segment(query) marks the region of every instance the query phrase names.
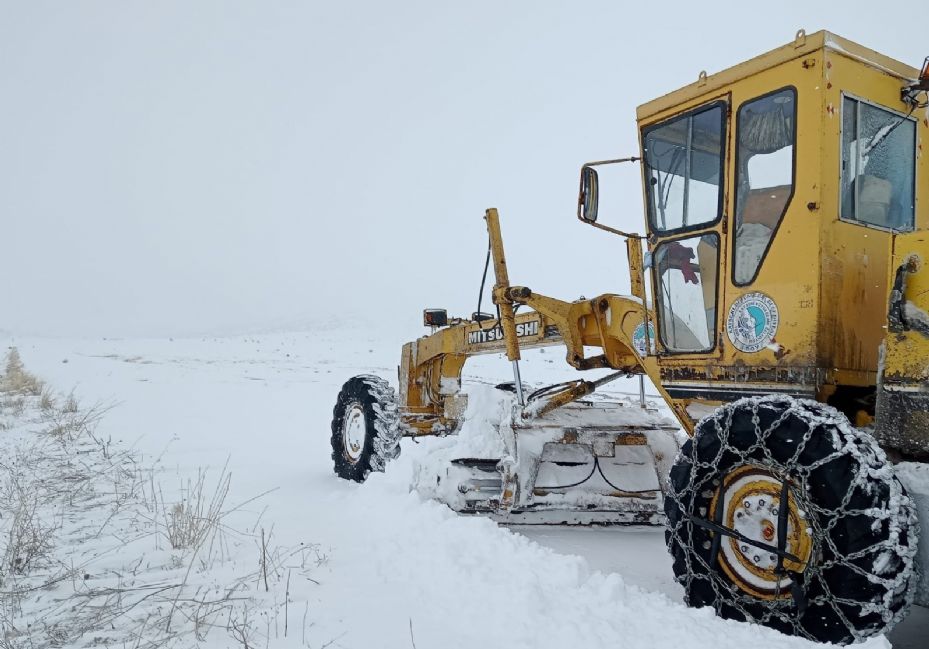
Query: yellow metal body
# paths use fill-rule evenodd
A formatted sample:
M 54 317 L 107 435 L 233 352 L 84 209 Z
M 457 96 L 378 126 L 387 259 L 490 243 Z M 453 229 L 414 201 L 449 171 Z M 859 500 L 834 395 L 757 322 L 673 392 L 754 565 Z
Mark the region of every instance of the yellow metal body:
M 704 298 L 715 307 L 706 311 L 711 344 L 699 353 L 670 350 L 661 334 L 636 349 L 635 332 L 662 331 L 661 313 L 652 307 L 661 288 L 658 270 L 643 263 L 641 239 L 627 239 L 632 296 L 607 295 L 571 303 L 533 293 L 529 288 L 509 286 L 496 210 L 488 210 L 487 218 L 497 282 L 493 294 L 501 313 L 502 331 L 495 322 L 468 322 L 440 330 L 405 346 L 400 371 L 402 410 L 410 431 L 419 435 L 447 431 L 457 418 L 453 401 L 468 356 L 505 351 L 511 360 L 519 359 L 519 348 L 565 344 L 568 364 L 580 370 L 608 367 L 632 374 L 647 374 L 689 432 L 700 417 L 719 404 L 742 396 L 783 393 L 831 402 L 860 424 L 875 418 L 882 368 L 889 382 L 911 393 L 924 391 L 929 377 L 929 332 L 913 329 L 915 309 L 929 310 L 929 164 L 922 152 L 922 142 L 929 142 L 929 113 L 924 106 L 913 110 L 901 100 L 901 88 L 915 81 L 920 71 L 825 31 L 810 35 L 799 32 L 794 42 L 717 74 L 703 75 L 694 83 L 637 108 L 640 134 L 675 117 L 718 102 L 724 112 L 720 219 L 681 231 L 660 230 L 646 217 L 646 247 L 651 257 L 670 241 L 689 240 L 715 246 L 716 266 L 697 266 Z M 910 234 L 843 218 L 840 213 L 843 97 L 854 97 L 915 121 L 915 231 Z M 734 282 L 738 154 L 737 116 L 743 105 L 780 89 L 792 89 L 796 101 L 793 187 L 779 224 L 751 282 Z M 776 334 L 756 351 L 739 350 L 727 332 L 727 321 L 741 297 L 760 293 L 777 304 Z M 903 300 L 911 318 L 888 335 L 888 310 L 899 267 L 908 263 Z M 929 452 L 929 433 L 923 433 L 906 452 Z M 643 164 L 643 185 L 648 204 L 649 169 Z M 597 347 L 600 353 L 586 358 L 584 347 Z M 533 309 L 513 316 L 514 304 Z M 914 418 L 929 424 L 925 410 Z M 648 155 L 642 135 L 642 158 Z

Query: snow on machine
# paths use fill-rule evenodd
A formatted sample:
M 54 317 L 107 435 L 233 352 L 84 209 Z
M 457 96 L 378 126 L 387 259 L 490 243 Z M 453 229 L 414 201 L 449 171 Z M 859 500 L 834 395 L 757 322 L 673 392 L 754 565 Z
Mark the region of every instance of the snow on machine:
M 752 621 L 817 641 L 849 643 L 886 631 L 902 618 L 914 600 L 929 606 L 929 586 L 915 568 L 929 558 L 929 549 L 918 547 L 919 519 L 929 515 L 929 205 L 929 163 L 920 144 L 929 141 L 929 58 L 919 70 L 824 31 L 809 36 L 801 30 L 791 43 L 647 103 L 637 109 L 641 151 L 634 157 L 588 163 L 582 167 L 577 216 L 583 222 L 626 239 L 632 293 L 564 301 L 510 284 L 497 211 L 486 210 L 497 314 L 451 319 L 443 309 L 424 312 L 432 333 L 402 347 L 398 391 L 372 375 L 351 378 L 339 394 L 331 426 L 336 474 L 360 482 L 398 455 L 400 437 L 460 435 L 439 448 L 440 470 L 417 469 L 416 487 L 461 512 L 483 513 L 505 521 L 544 523 L 664 523 L 675 574 L 691 606 L 711 606 L 724 618 Z M 645 235 L 630 233 L 598 222 L 599 166 L 640 162 L 645 202 Z M 597 376 L 529 391 L 519 373 L 520 349 L 563 345 L 568 366 Z M 511 392 L 462 389 L 462 367 L 474 355 L 503 352 L 513 364 Z M 647 377 L 662 396 L 677 424 L 639 403 L 595 400 L 597 388 L 626 375 Z M 691 437 L 678 449 L 674 432 L 679 426 Z

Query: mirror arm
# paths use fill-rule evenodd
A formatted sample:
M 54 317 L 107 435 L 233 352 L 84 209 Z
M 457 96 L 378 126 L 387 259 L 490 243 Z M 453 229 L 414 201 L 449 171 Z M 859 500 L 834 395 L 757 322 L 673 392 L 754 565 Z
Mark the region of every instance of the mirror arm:
M 620 163 L 641 161 L 640 157 L 633 156 L 625 158 L 596 161 L 588 162 L 582 165 L 584 167 L 589 167 Z
M 636 156 L 587 162 L 581 167 L 581 187 L 579 195 L 577 216 L 579 220 L 602 230 L 622 236 L 628 239 L 644 239 L 641 235 L 626 232 L 597 223 L 597 184 L 596 179 L 597 173 L 592 167 L 613 164 L 639 161 L 643 158 Z M 593 213 L 592 218 L 587 218 L 587 202 L 592 188 L 594 196 Z M 588 186 L 586 171 L 592 176 L 593 182 Z
M 588 221 L 581 219 L 582 222 L 597 228 L 629 239 L 642 240 L 646 238 L 645 236 L 634 233 L 630 233 L 597 223 L 597 222 Z

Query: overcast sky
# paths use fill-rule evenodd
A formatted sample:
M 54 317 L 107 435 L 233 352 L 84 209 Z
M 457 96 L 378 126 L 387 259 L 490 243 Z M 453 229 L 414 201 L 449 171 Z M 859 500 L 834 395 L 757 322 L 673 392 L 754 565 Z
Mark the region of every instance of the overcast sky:
M 512 281 L 563 298 L 629 290 L 623 241 L 574 220 L 578 167 L 586 160 L 636 154 L 635 106 L 696 79 L 700 69 L 711 73 L 790 41 L 798 28 L 828 29 L 918 67 L 929 51 L 926 4 L 774 2 L 766 3 L 475 2 L 129 2 L 0 0 L 0 330 L 57 335 L 166 335 L 248 329 L 359 317 L 418 327 L 421 307 L 448 307 L 455 315 L 474 311 L 486 246 L 483 209 L 500 207 Z M 612 223 L 641 230 L 642 206 L 638 167 L 615 170 L 626 208 Z

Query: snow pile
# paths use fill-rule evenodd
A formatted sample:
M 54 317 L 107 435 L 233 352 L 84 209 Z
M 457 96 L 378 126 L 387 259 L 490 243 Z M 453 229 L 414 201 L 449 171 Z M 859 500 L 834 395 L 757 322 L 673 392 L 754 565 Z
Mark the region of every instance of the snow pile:
M 486 384 L 469 384 L 464 387 L 468 402 L 463 424 L 456 435 L 445 438 L 444 443 L 435 445 L 434 453 L 438 453 L 439 449 L 446 448 L 454 451 L 455 457 L 466 458 L 502 458 L 507 451 L 503 438 L 498 432 L 500 426 L 509 421 L 515 401 L 513 394 Z
M 364 588 L 336 591 L 342 597 L 352 593 L 351 601 L 326 602 L 326 609 L 336 609 L 346 622 L 353 620 L 351 610 L 362 611 L 378 624 L 367 625 L 356 615 L 350 632 L 340 642 L 346 646 L 410 647 L 411 626 L 416 647 L 516 647 L 530 649 L 562 649 L 566 647 L 648 649 L 670 647 L 729 649 L 763 646 L 767 649 L 813 647 L 818 645 L 759 627 L 718 619 L 710 609 L 688 609 L 659 594 L 645 592 L 626 584 L 620 575 L 594 572 L 583 558 L 554 553 L 483 518 L 458 516 L 441 504 L 421 500 L 414 494 L 400 495 L 397 484 L 388 484 L 390 475 L 377 475 L 366 485 L 349 485 L 348 493 L 334 499 L 331 506 L 365 513 L 363 538 L 338 549 L 338 554 L 353 557 L 341 581 L 364 583 Z M 873 639 L 862 646 L 874 649 L 889 647 L 885 639 Z
M 896 474 L 915 503 L 920 521 L 929 521 L 929 464 L 906 462 L 896 464 Z M 929 530 L 924 530 L 920 537 L 918 548 L 916 565 L 917 571 L 920 576 L 916 591 L 916 603 L 925 606 L 929 606 L 929 541 L 927 537 Z
M 459 478 L 464 479 L 468 473 L 453 466 L 452 461 L 456 459 L 495 459 L 500 460 L 509 455 L 504 438 L 500 431 L 509 429 L 508 423 L 512 415 L 515 399 L 513 395 L 486 384 L 469 384 L 462 389 L 469 396 L 463 424 L 456 434 L 436 440 L 429 440 L 429 451 L 419 456 L 414 464 L 411 488 L 426 498 L 437 500 L 458 508 L 464 507 L 463 496 L 458 490 Z

